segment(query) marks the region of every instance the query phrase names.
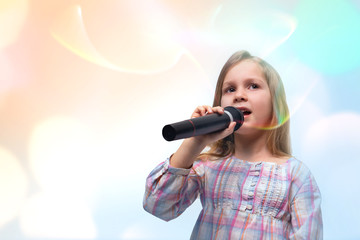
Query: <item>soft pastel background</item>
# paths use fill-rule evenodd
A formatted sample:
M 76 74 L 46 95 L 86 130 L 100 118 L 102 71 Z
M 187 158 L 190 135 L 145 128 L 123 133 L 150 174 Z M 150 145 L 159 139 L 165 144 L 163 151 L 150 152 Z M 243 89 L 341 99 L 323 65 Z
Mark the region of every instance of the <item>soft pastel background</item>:
M 179 146 L 180 141 L 167 142 L 162 138 L 161 129 L 165 124 L 189 118 L 194 108 L 201 104 L 211 104 L 218 73 L 229 56 L 237 50 L 244 49 L 267 60 L 278 70 L 283 79 L 291 112 L 291 133 L 294 155 L 309 166 L 316 178 L 322 192 L 325 239 L 360 239 L 360 176 L 360 2 L 356 0 L 253 0 L 171 0 L 0 0 L 0 239 L 8 240 L 37 239 L 188 239 L 200 209 L 200 203 L 196 203 L 177 219 L 166 223 L 145 212 L 142 207 L 145 179 L 149 172 Z

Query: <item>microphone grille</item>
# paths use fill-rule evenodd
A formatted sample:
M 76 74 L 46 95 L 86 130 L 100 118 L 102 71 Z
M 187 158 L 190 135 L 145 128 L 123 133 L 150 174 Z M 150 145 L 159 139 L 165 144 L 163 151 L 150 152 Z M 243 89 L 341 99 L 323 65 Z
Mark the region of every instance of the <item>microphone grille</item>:
M 234 107 L 230 106 L 228 106 L 223 109 L 227 111 L 232 115 L 232 116 L 236 124 L 234 131 L 238 130 L 242 125 L 244 121 L 244 116 L 242 112 L 238 109 Z

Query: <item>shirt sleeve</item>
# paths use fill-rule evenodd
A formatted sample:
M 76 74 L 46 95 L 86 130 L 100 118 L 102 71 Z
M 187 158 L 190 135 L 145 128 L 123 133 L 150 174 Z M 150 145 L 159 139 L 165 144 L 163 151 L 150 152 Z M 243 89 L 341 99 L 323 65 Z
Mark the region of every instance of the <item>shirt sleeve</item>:
M 292 230 L 292 234 L 290 235 L 290 239 L 303 240 L 303 239 L 310 240 L 319 240 L 323 239 L 323 226 L 321 208 L 321 195 L 319 189 L 315 180 L 313 176 L 309 170 L 304 164 L 300 163 L 297 169 L 294 170 L 296 173 L 293 179 L 291 188 L 292 196 L 290 207 Z
M 175 168 L 171 166 L 168 158 L 166 161 L 159 165 L 151 172 L 147 178 L 143 204 L 144 209 L 155 216 L 166 221 L 172 220 L 182 214 L 198 197 L 200 190 L 201 182 L 199 172 L 200 168 L 198 163 L 195 171 L 195 167 L 188 169 Z

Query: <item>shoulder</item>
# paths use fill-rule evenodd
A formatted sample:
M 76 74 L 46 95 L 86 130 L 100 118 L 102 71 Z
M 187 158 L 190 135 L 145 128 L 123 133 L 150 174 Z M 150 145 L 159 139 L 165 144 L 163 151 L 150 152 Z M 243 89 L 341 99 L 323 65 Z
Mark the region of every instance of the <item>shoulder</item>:
M 310 170 L 306 164 L 300 160 L 294 157 L 290 157 L 287 161 L 288 169 L 290 175 L 293 180 L 300 178 L 305 178 L 310 175 L 311 175 L 311 171 Z
M 289 177 L 291 181 L 292 189 L 293 193 L 298 193 L 300 190 L 306 192 L 319 192 L 320 195 L 320 193 L 315 178 L 311 172 L 311 171 L 305 163 L 295 158 L 290 158 L 288 161 L 289 168 L 288 169 L 289 173 Z

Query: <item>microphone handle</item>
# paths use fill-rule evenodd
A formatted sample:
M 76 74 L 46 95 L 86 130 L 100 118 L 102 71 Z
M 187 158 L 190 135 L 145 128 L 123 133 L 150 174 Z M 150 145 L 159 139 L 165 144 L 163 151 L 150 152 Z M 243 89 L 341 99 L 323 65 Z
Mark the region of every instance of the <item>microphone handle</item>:
M 163 137 L 168 141 L 176 140 L 210 133 L 222 130 L 226 128 L 230 123 L 230 117 L 226 114 L 221 115 L 219 114 L 210 114 L 205 116 L 186 120 L 164 126 L 163 131 Z
M 171 124 L 164 126 L 162 133 L 164 138 L 168 141 L 176 140 L 211 133 L 216 132 L 227 128 L 232 121 L 236 121 L 237 124 L 234 130 L 235 131 L 242 125 L 244 118 L 242 112 L 235 108 L 229 106 L 224 109 L 224 114 L 211 114 L 196 118 L 194 118 Z

